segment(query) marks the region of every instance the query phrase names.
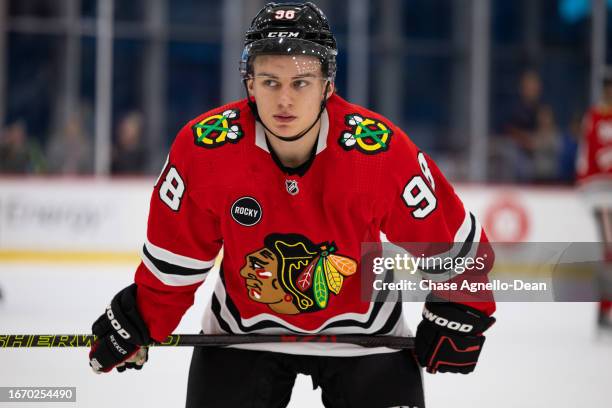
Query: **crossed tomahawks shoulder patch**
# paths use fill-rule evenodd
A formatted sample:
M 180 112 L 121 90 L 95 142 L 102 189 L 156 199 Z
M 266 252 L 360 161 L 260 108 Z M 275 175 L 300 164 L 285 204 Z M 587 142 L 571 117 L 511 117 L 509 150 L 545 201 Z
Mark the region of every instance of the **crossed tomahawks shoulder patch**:
M 196 145 L 207 148 L 215 148 L 223 145 L 227 142 L 236 143 L 242 138 L 243 132 L 240 125 L 235 123 L 239 117 L 240 111 L 235 109 L 230 109 L 218 114 L 209 116 L 195 124 L 192 128 L 194 136 L 194 141 Z
M 355 148 L 359 151 L 366 154 L 374 154 L 388 150 L 391 137 L 393 133 L 391 129 L 384 123 L 376 119 L 364 117 L 358 114 L 348 114 L 345 118 L 345 122 L 351 129 L 343 132 L 339 139 L 340 145 L 347 151 Z

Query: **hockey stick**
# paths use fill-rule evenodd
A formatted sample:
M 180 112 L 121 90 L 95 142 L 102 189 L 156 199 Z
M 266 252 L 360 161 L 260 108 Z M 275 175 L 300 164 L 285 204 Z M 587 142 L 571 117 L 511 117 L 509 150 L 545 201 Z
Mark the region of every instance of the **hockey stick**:
M 341 343 L 352 344 L 367 347 L 385 347 L 397 349 L 414 349 L 414 338 L 408 337 L 384 336 L 352 335 L 209 335 L 187 334 L 173 334 L 160 343 L 151 344 L 156 347 L 181 346 L 193 347 L 210 346 L 227 346 L 243 344 L 266 343 Z M 96 336 L 91 335 L 74 334 L 66 335 L 54 335 L 27 334 L 23 335 L 0 335 L 0 348 L 60 347 L 90 347 Z

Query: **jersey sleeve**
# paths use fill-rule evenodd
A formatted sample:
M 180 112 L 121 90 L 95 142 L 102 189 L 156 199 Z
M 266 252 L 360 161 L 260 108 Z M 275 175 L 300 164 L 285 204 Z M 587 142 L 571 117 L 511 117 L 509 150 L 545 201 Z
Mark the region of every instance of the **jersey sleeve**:
M 135 281 L 138 286 L 137 299 L 139 310 L 150 331 L 151 337 L 157 341 L 162 341 L 176 328 L 187 309 L 193 304 L 195 292 L 204 281 L 213 266 L 222 245 L 222 240 L 218 219 L 212 211 L 206 207 L 205 190 L 197 186 L 197 173 L 191 157 L 193 146 L 190 126 L 186 126 L 179 133 L 172 147 L 166 163 L 155 185 L 151 196 L 146 239 L 142 249 L 141 262 L 135 274 Z
M 406 148 L 401 151 L 401 156 L 393 160 L 394 166 L 389 172 L 392 185 L 387 191 L 388 199 L 386 213 L 382 220 L 381 229 L 389 241 L 405 249 L 413 256 L 422 257 L 423 263 L 419 270 L 423 278 L 438 282 L 455 282 L 460 289 L 462 281 L 467 280 L 471 283 L 488 283 L 487 275 L 494 263 L 494 254 L 482 227 L 476 218 L 464 205 L 435 163 L 425 153 L 420 151 L 409 142 Z M 495 311 L 495 305 L 491 291 L 481 291 L 477 293 L 457 291 L 448 292 L 434 291 L 436 297 L 471 306 L 490 315 Z M 443 262 L 436 262 L 436 258 L 447 260 L 452 259 L 453 263 Z

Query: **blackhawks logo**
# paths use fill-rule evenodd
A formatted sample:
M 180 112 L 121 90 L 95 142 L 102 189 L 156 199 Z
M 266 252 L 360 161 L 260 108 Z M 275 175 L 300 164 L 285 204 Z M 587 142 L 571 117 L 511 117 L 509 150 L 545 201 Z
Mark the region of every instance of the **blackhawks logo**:
M 337 249 L 334 243 L 313 244 L 308 238 L 298 234 L 270 234 L 264 240 L 264 247 L 246 255 L 245 263 L 240 271 L 241 277 L 245 279 L 245 285 L 250 299 L 265 304 L 275 312 L 283 314 L 297 314 L 305 312 L 313 312 L 324 309 L 328 306 L 331 294 L 339 295 L 345 278 L 355 274 L 357 269 L 357 262 L 350 258 L 336 253 Z
M 240 125 L 232 123 L 239 117 L 239 110 L 227 110 L 220 114 L 210 116 L 204 119 L 193 126 L 194 140 L 196 145 L 208 148 L 212 148 L 221 146 L 227 142 L 237 143 L 243 134 Z
M 356 114 L 350 114 L 345 117 L 345 121 L 347 125 L 351 126 L 351 130 L 343 133 L 339 140 L 340 145 L 346 150 L 356 148 L 360 151 L 367 154 L 375 154 L 381 151 L 387 151 L 392 133 L 390 128 L 382 122 L 375 119 L 365 118 Z

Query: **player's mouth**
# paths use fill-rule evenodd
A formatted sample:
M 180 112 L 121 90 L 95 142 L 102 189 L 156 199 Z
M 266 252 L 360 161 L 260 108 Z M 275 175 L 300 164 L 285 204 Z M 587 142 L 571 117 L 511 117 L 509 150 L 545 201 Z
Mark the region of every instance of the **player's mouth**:
M 292 115 L 286 114 L 275 114 L 277 115 L 273 115 L 274 119 L 278 122 L 284 124 L 288 124 L 294 121 L 297 117 Z

